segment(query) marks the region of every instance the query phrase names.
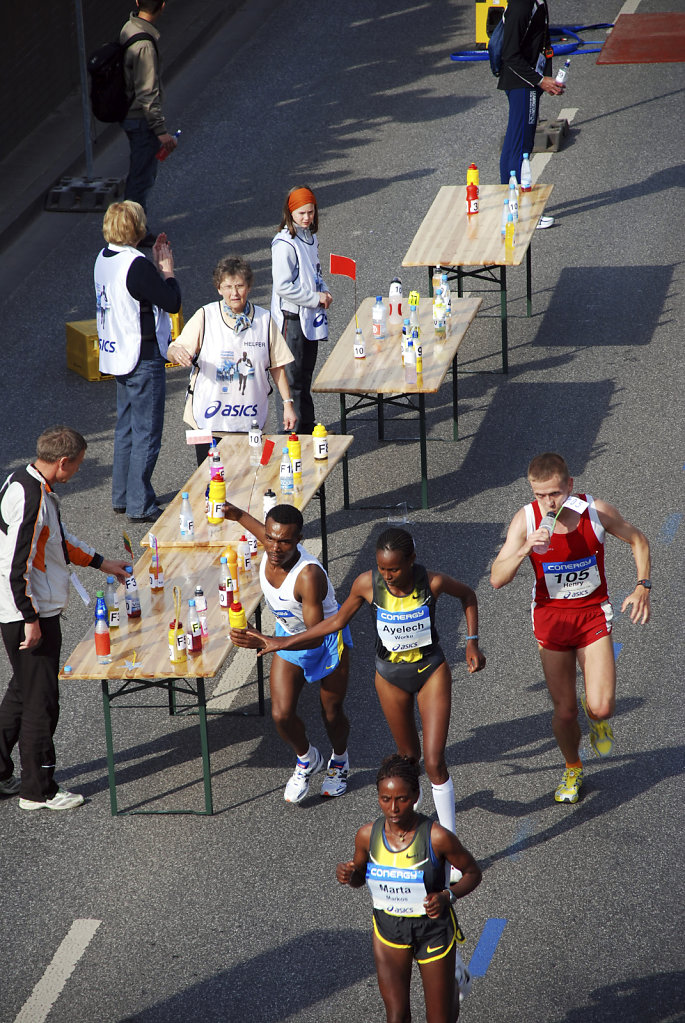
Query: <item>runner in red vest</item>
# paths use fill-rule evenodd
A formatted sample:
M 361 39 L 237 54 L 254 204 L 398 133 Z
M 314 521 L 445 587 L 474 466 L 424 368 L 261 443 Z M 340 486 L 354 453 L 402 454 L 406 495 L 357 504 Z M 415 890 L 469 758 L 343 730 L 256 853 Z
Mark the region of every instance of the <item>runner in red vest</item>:
M 491 568 L 491 583 L 497 590 L 512 581 L 524 559 L 529 558 L 535 574 L 531 609 L 534 635 L 538 643 L 544 675 L 554 706 L 552 729 L 566 763 L 563 779 L 555 793 L 555 801 L 576 803 L 584 774 L 579 754 L 580 734 L 576 688 L 576 660 L 583 672 L 585 693 L 582 702 L 589 721 L 591 747 L 600 758 L 609 755 L 615 741 L 609 720 L 614 711 L 616 679 L 611 633 L 613 612 L 608 596 L 604 564 L 604 539 L 607 532 L 630 544 L 639 579 L 620 609 L 631 608 L 631 622 L 645 624 L 650 617 L 650 547 L 643 533 L 624 519 L 616 508 L 585 493 L 573 493 L 573 479 L 562 456 L 548 452 L 533 459 L 527 471 L 535 500 L 517 512 L 509 527 L 506 540 Z M 547 515 L 551 532 L 542 525 Z

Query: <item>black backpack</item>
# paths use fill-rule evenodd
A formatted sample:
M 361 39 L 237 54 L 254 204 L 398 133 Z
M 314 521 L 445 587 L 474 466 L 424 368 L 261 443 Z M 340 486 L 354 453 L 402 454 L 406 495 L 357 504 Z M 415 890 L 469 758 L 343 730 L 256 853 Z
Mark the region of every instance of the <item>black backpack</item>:
M 487 49 L 492 73 L 495 77 L 499 77 L 502 69 L 502 54 L 504 30 L 505 13 L 504 13 L 490 36 Z
M 95 117 L 105 123 L 121 122 L 125 119 L 132 102 L 126 91 L 124 73 L 124 57 L 126 49 L 137 41 L 146 39 L 152 42 L 157 53 L 157 43 L 149 33 L 135 33 L 125 43 L 113 42 L 103 44 L 88 57 L 87 68 L 90 78 L 90 89 L 91 107 Z

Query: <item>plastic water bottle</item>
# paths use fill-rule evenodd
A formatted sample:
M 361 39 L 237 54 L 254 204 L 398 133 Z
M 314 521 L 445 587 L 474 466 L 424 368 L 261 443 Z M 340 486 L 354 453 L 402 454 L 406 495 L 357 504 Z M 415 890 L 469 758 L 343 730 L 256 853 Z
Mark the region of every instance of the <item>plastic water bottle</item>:
M 521 182 L 520 184 L 522 192 L 529 192 L 532 188 L 532 176 L 529 158 L 529 154 L 524 152 L 521 168 Z
M 293 481 L 295 486 L 302 484 L 302 458 L 301 443 L 298 435 L 293 432 L 289 437 L 287 442 L 287 446 L 293 472 Z
M 180 535 L 182 539 L 191 540 L 195 539 L 194 519 L 189 497 L 188 491 L 182 491 L 182 500 L 179 518 Z
M 231 544 L 226 548 L 225 555 L 227 559 L 228 581 L 228 589 L 232 590 L 234 595 L 234 599 L 239 599 L 238 555 L 236 550 Z
M 149 584 L 151 591 L 158 591 L 164 589 L 164 575 L 160 557 L 158 553 L 152 552 L 149 574 Z
M 269 488 L 263 495 L 263 519 L 265 521 L 269 511 L 278 504 L 275 492 Z
M 210 480 L 225 480 L 224 468 L 218 447 L 214 443 L 214 445 L 210 453 Z
M 97 664 L 108 664 L 112 662 L 111 654 L 110 633 L 108 623 L 108 617 L 106 605 L 104 597 L 104 591 L 98 591 L 97 597 L 94 635 L 94 639 L 97 659 Z M 98 604 L 100 605 L 98 613 Z
M 127 577 L 125 584 L 125 602 L 128 619 L 141 617 L 141 605 L 137 582 L 134 575 L 132 566 L 126 566 L 125 570 Z
M 222 555 L 220 559 L 219 579 L 218 583 L 219 597 L 219 603 L 222 608 L 228 608 L 232 599 L 232 588 L 230 584 L 231 580 L 226 557 Z
M 473 184 L 468 184 L 466 188 L 466 211 L 468 216 L 479 213 L 479 205 L 478 196 L 479 190 L 477 185 Z
M 441 289 L 446 312 L 446 323 L 448 334 L 450 329 L 452 313 L 452 296 L 447 273 L 443 273 L 441 279 Z
M 373 339 L 377 341 L 381 341 L 385 339 L 386 335 L 386 321 L 387 311 L 382 299 L 382 296 L 378 295 L 375 303 L 372 309 L 372 327 Z
M 421 333 L 420 326 L 418 308 L 418 303 L 412 303 L 410 306 L 410 328 L 412 332 L 415 328 L 417 330 L 420 338 Z M 410 332 L 409 336 L 411 336 Z
M 181 663 L 187 661 L 186 646 L 186 637 L 183 628 L 183 624 L 179 619 L 178 627 L 175 619 L 169 623 L 168 638 L 170 661 L 173 663 Z
M 312 432 L 314 455 L 314 459 L 318 461 L 328 460 L 328 434 L 326 428 L 321 423 L 317 424 Z
M 249 457 L 250 465 L 255 466 L 259 465 L 262 452 L 262 431 L 257 420 L 253 419 L 250 428 L 248 435 Z
M 238 542 L 237 549 L 237 558 L 238 572 L 244 575 L 251 575 L 251 559 L 250 546 L 246 535 L 242 534 Z
M 209 485 L 208 505 L 207 520 L 210 525 L 220 525 L 224 522 L 226 497 L 226 486 L 223 477 L 213 477 Z
M 416 371 L 417 377 L 422 374 L 423 369 L 422 354 L 422 347 L 417 332 L 413 330 L 412 335 L 412 347 L 415 353 Z
M 477 166 L 475 162 L 470 164 L 467 170 L 467 185 L 474 184 L 477 188 L 479 185 L 479 171 Z
M 534 545 L 532 549 L 536 554 L 545 554 L 549 549 L 556 519 L 556 512 L 548 512 L 542 519 L 539 528 L 544 529 L 548 532 L 548 538 L 545 542 Z
M 247 621 L 244 609 L 239 601 L 234 601 L 229 608 L 229 624 L 231 629 L 246 630 L 247 628 Z
M 282 448 L 282 459 L 280 465 L 280 488 L 282 493 L 292 493 L 294 489 L 293 469 L 287 446 Z
M 509 214 L 509 200 L 508 196 L 503 199 L 503 207 L 501 223 L 501 236 L 503 240 L 505 239 L 506 229 L 507 222 Z
M 417 385 L 416 353 L 414 347 L 413 338 L 410 338 L 407 343 L 404 366 L 405 374 L 405 383 L 408 385 Z
M 110 629 L 120 627 L 120 611 L 116 588 L 116 581 L 114 576 L 109 575 L 107 578 L 107 585 L 105 595 L 105 599 L 108 615 L 108 622 Z
M 198 584 L 195 588 L 195 593 L 194 600 L 200 623 L 202 636 L 207 638 L 208 634 L 207 609 L 207 600 L 202 587 Z
M 355 331 L 354 346 L 354 359 L 361 360 L 365 359 L 365 342 L 361 328 L 357 327 Z M 374 331 L 375 329 L 375 321 L 374 323 Z
M 515 242 L 515 224 L 511 212 L 508 215 L 505 233 L 505 248 L 509 250 L 513 249 Z
M 408 317 L 404 319 L 403 324 L 401 342 L 401 358 L 402 364 L 404 367 L 407 343 L 411 335 L 410 321 Z
M 165 147 L 162 145 L 155 155 L 157 160 L 160 162 L 164 162 L 168 157 L 172 150 Z M 172 137 L 178 139 L 182 133 L 180 129 L 172 133 Z
M 202 629 L 196 605 L 195 598 L 188 599 L 188 623 L 186 631 L 185 642 L 186 649 L 188 653 L 197 653 L 202 651 Z
M 389 293 L 389 308 L 388 325 L 394 327 L 402 325 L 402 303 L 403 293 L 401 280 L 395 277 L 390 284 Z
M 443 341 L 446 337 L 446 309 L 442 289 L 440 287 L 434 296 L 433 305 L 433 321 L 436 338 Z
M 567 80 L 570 67 L 570 59 L 567 59 L 564 64 L 559 70 L 555 78 L 555 81 L 560 84 L 564 84 Z
M 515 224 L 518 220 L 518 189 L 515 170 L 512 170 L 510 174 L 508 199 L 509 205 L 509 211 L 511 214 Z

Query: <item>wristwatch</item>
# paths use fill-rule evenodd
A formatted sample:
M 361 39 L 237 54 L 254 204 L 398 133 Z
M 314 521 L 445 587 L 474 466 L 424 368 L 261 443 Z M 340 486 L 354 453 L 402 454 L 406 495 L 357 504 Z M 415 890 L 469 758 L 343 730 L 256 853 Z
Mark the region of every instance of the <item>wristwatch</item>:
M 636 584 L 637 586 L 641 585 L 648 590 L 651 590 L 652 584 L 650 579 L 639 579 Z
M 450 904 L 453 908 L 458 900 L 457 899 L 457 898 L 451 890 L 451 889 L 448 888 L 444 890 L 448 893 L 450 901 Z

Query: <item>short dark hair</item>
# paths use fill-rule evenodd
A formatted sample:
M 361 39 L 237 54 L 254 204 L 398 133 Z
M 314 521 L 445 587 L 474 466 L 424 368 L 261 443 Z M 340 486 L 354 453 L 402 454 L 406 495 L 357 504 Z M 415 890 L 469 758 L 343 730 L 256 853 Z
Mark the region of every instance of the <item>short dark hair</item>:
M 251 266 L 248 262 L 237 256 L 226 256 L 219 260 L 214 270 L 212 279 L 215 287 L 218 290 L 221 284 L 226 277 L 238 276 L 243 278 L 248 287 L 251 287 L 254 277 L 254 273 Z
M 279 504 L 270 509 L 266 516 L 265 522 L 271 518 L 275 523 L 286 525 L 294 525 L 298 527 L 298 532 L 302 533 L 304 522 L 303 517 L 300 511 L 292 505 L 286 504 Z
M 376 784 L 378 789 L 381 781 L 395 777 L 399 778 L 407 783 L 412 792 L 419 793 L 419 771 L 418 766 L 414 760 L 406 756 L 397 753 L 389 756 L 383 760 L 377 773 Z
M 562 481 L 567 481 L 570 477 L 569 469 L 565 460 L 562 456 L 557 453 L 551 452 L 546 452 L 533 458 L 529 464 L 527 474 L 529 480 L 541 482 L 551 479 L 555 476 L 559 476 Z
M 62 457 L 71 460 L 77 458 L 79 454 L 87 449 L 87 443 L 84 437 L 75 430 L 64 425 L 56 425 L 45 430 L 38 438 L 36 448 L 36 458 L 49 464 L 57 463 Z
M 279 231 L 287 227 L 291 237 L 295 237 L 296 233 L 296 226 L 292 218 L 292 214 L 289 207 L 289 200 L 292 193 L 302 188 L 312 191 L 308 185 L 300 185 L 290 189 L 285 199 L 282 214 L 282 218 L 279 227 Z M 314 206 L 314 216 L 309 229 L 312 234 L 316 234 L 319 228 L 318 215 L 318 205 L 315 201 Z
M 386 550 L 393 551 L 397 550 L 404 554 L 408 559 L 415 551 L 414 541 L 410 533 L 403 529 L 396 527 L 390 527 L 382 532 L 379 536 L 376 545 L 376 551 Z

